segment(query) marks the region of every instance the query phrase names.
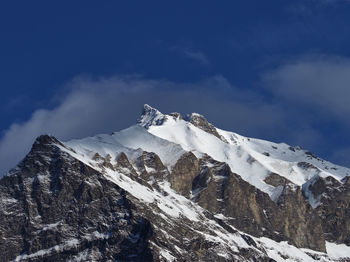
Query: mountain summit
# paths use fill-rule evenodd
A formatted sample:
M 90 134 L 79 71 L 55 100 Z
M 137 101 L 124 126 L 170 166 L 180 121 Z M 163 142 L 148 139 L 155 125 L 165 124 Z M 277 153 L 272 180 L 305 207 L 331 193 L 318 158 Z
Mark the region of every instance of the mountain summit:
M 0 180 L 0 245 L 1 261 L 286 261 L 350 261 L 350 170 L 324 160 L 301 148 L 246 137 L 217 128 L 198 113 L 183 116 L 178 113 L 164 114 L 146 104 L 137 124 L 118 132 L 64 142 L 50 136 L 42 136 L 37 139 L 27 157 L 5 177 Z
M 147 104 L 145 104 L 143 108 L 142 114 L 138 122 L 140 125 L 146 128 L 148 128 L 152 125 L 161 125 L 165 119 L 166 117 L 166 116 L 156 109 L 152 107 Z

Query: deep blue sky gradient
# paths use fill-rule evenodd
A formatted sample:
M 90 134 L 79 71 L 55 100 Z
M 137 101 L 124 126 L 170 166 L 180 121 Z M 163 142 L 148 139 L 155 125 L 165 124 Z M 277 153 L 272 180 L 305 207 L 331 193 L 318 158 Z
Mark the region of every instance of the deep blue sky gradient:
M 0 85 L 1 89 L 0 106 L 0 129 L 2 133 L 13 123 L 27 121 L 33 112 L 39 108 L 54 108 L 59 102 L 55 99 L 66 92 L 62 86 L 78 75 L 103 76 L 138 74 L 147 79 L 165 79 L 176 83 L 197 82 L 207 77 L 220 75 L 227 79 L 235 88 L 253 91 L 264 96 L 264 100 L 275 99 L 267 90 L 261 87 L 261 77 L 264 72 L 269 71 L 294 58 L 315 54 L 333 55 L 346 58 L 350 56 L 350 3 L 346 1 L 318 1 L 314 0 L 280 1 L 243 0 L 245 1 L 57 1 L 1 1 L 0 6 Z M 350 145 L 343 123 L 335 122 L 330 118 L 322 120 L 316 128 L 329 139 L 329 145 L 336 143 L 335 147 Z M 186 51 L 205 55 L 207 62 L 185 56 Z M 327 157 L 326 149 L 314 148 L 321 155 Z

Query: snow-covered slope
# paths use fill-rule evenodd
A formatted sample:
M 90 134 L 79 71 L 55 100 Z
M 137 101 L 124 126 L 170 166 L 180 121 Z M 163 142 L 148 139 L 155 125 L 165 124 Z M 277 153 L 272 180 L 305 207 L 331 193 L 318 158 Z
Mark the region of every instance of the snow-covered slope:
M 79 140 L 75 140 L 63 143 L 72 150 L 60 146 L 62 150 L 104 174 L 108 179 L 116 184 L 139 200 L 149 205 L 156 204 L 161 211 L 160 215 L 167 219 L 187 219 L 205 227 L 206 232 L 201 232 L 205 238 L 217 244 L 216 248 L 218 255 L 224 258 L 229 258 L 226 252 L 238 251 L 245 248 L 264 253 L 276 261 L 324 261 L 341 261 L 350 257 L 350 246 L 326 242 L 327 254 L 309 249 L 298 248 L 285 242 L 277 242 L 269 238 L 250 236 L 231 226 L 236 233 L 229 232 L 220 226 L 213 220 L 208 219 L 204 214 L 205 210 L 190 200 L 180 195 L 171 188 L 169 183 L 165 181 L 159 183 L 159 187 L 163 193 L 153 190 L 135 181 L 126 175 L 113 170 L 99 167 L 99 161 L 92 158 L 96 152 L 104 157 L 108 155 L 112 156 L 112 162 L 122 152 L 126 152 L 128 156 L 135 160 L 141 155 L 141 149 L 159 154 L 170 169 L 174 164 L 173 158 L 178 159 L 180 155 L 187 151 L 191 151 L 198 156 L 208 154 L 219 160 L 224 160 L 241 172 L 250 172 L 251 176 L 257 178 L 249 163 L 244 168 L 235 167 L 250 156 L 251 152 L 262 155 L 271 146 L 289 150 L 289 146 L 282 144 L 278 145 L 270 142 L 246 138 L 233 133 L 221 130 L 217 131 L 231 142 L 228 144 L 183 120 L 166 117 L 160 126 L 149 125 L 149 130 L 137 125 L 110 135 L 99 135 Z M 159 253 L 167 261 L 176 261 L 176 255 L 164 249 Z M 256 242 L 254 247 L 248 244 L 242 234 Z M 269 171 L 263 164 L 255 166 L 255 170 L 264 169 L 261 173 Z M 214 216 L 223 221 L 231 219 L 221 214 Z M 231 141 L 231 136 L 236 138 L 237 143 Z M 240 148 L 237 144 L 246 145 Z M 229 154 L 235 154 L 231 159 Z M 178 248 L 181 253 L 185 251 Z M 263 157 L 262 162 L 267 162 Z
M 170 167 L 175 164 L 179 157 L 185 152 L 181 146 L 153 135 L 144 128 L 138 125 L 122 130 L 122 131 L 113 133 L 110 135 L 103 134 L 78 140 L 72 140 L 64 144 L 73 149 L 81 156 L 91 159 L 97 153 L 103 157 L 110 156 L 112 160 L 115 160 L 118 155 L 122 152 L 126 153 L 128 157 L 133 160 L 140 156 L 143 150 L 149 152 L 153 152 L 157 154 L 165 165 Z
M 128 193 L 138 210 L 151 222 L 156 233 L 154 239 L 164 238 L 173 240 L 166 244 L 150 242 L 158 252 L 163 261 L 173 261 L 182 254 L 192 254 L 193 250 L 179 243 L 177 239 L 190 230 L 195 239 L 201 238 L 209 246 L 210 252 L 226 261 L 255 258 L 271 258 L 277 261 L 324 261 L 342 261 L 350 258 L 349 246 L 334 243 L 347 243 L 347 238 L 339 234 L 325 242 L 324 235 L 329 231 L 322 231 L 321 222 L 315 211 L 321 200 L 308 189 L 317 179 L 323 176 L 328 187 L 334 184 L 329 178 L 339 181 L 335 190 L 344 191 L 343 196 L 347 196 L 346 190 L 340 188 L 339 184 L 348 184 L 349 169 L 327 162 L 300 148 L 246 137 L 216 128 L 202 116 L 196 113 L 183 117 L 177 113 L 166 115 L 145 104 L 143 114 L 136 125 L 112 134 L 103 134 L 62 143 L 53 137 L 43 136 L 34 143 L 33 148 L 27 159 L 13 173 L 24 174 L 29 173 L 28 191 L 35 180 L 41 185 L 33 190 L 43 187 L 43 192 L 51 192 L 52 185 L 61 176 L 59 172 L 66 172 L 68 166 L 72 170 L 68 172 L 74 182 L 76 176 L 92 190 L 88 194 L 96 194 L 97 199 L 103 187 L 96 191 L 101 182 L 96 182 L 101 177 Z M 31 253 L 18 256 L 16 260 L 28 259 L 51 255 L 53 249 L 44 249 Z M 87 170 L 76 163 L 76 159 L 98 172 L 93 179 L 84 179 Z M 62 252 L 69 247 L 64 242 L 56 242 L 57 251 Z M 59 222 L 52 220 L 48 225 L 42 224 L 43 228 L 51 227 Z M 321 182 L 318 192 L 325 192 Z M 7 210 L 6 198 L 1 205 Z M 76 238 L 75 246 L 83 244 Z M 61 169 L 60 161 L 64 163 L 66 169 Z M 335 201 L 342 199 L 333 194 Z M 327 215 L 334 211 L 326 208 Z M 314 209 L 307 204 L 306 197 Z M 345 224 L 347 215 L 343 213 Z M 303 225 L 312 228 L 308 231 Z M 191 237 L 186 242 L 194 241 Z M 53 160 L 60 157 L 61 161 Z M 70 188 L 69 182 L 65 187 Z M 341 205 L 346 206 L 346 201 Z M 171 248 L 166 248 L 171 243 Z
M 4 221 L 0 227 L 0 240 L 4 252 L 15 261 L 26 261 L 68 255 L 76 262 L 82 257 L 93 259 L 107 257 L 110 252 L 118 252 L 119 246 L 112 240 L 113 246 L 106 247 L 102 242 L 124 236 L 132 247 L 143 237 L 140 245 L 149 249 L 156 257 L 153 261 L 177 261 L 181 257 L 198 261 L 271 261 L 350 261 L 348 216 L 350 189 L 349 169 L 327 162 L 300 148 L 246 137 L 216 128 L 201 115 L 194 113 L 184 117 L 177 113 L 166 115 L 145 104 L 143 114 L 136 125 L 112 134 L 103 134 L 62 143 L 53 137 L 43 135 L 37 139 L 29 155 L 0 182 L 0 217 Z M 143 227 L 136 226 L 135 230 L 126 234 L 126 216 L 121 210 L 128 209 L 143 219 L 128 222 L 145 224 L 149 220 L 153 233 L 151 238 L 139 231 Z M 31 239 L 50 231 L 52 242 L 48 243 L 44 236 L 40 236 L 22 252 L 23 238 Z M 13 216 L 29 217 L 30 222 L 13 223 Z M 90 219 L 82 220 L 82 227 L 89 230 L 82 232 L 77 227 L 81 219 L 89 215 Z M 16 241 L 7 242 L 13 232 L 13 227 L 17 228 Z M 12 253 L 5 250 L 11 245 L 18 250 Z M 115 230 L 115 215 L 120 223 Z M 60 214 L 61 208 L 67 208 L 69 216 L 64 211 Z M 60 223 L 65 223 L 64 229 L 59 228 Z
M 279 144 L 267 141 L 245 137 L 235 133 L 215 128 L 217 132 L 224 140 L 196 126 L 190 121 L 186 121 L 177 113 L 165 115 L 148 105 L 145 105 L 143 114 L 139 120 L 139 124 L 110 135 L 99 135 L 79 140 L 68 141 L 66 145 L 72 148 L 82 156 L 87 156 L 91 158 L 96 152 L 105 157 L 108 153 L 114 160 L 120 152 L 124 152 L 132 159 L 136 159 L 142 151 L 138 149 L 156 153 L 170 170 L 181 155 L 186 151 L 192 151 L 198 158 L 206 154 L 218 161 L 227 163 L 233 172 L 238 174 L 246 181 L 264 192 L 268 193 L 275 200 L 279 195 L 280 189 L 269 184 L 264 181 L 271 173 L 275 173 L 286 178 L 296 185 L 301 186 L 307 183 L 316 176 L 325 177 L 331 176 L 340 181 L 346 176 L 350 176 L 350 169 L 336 165 L 315 156 L 311 153 L 298 147 L 293 147 L 283 143 Z M 202 117 L 194 112 L 187 120 L 193 116 Z M 315 208 L 317 204 L 312 198 L 311 203 Z
M 205 232 L 196 231 L 204 236 L 209 241 L 216 243 L 216 252 L 223 258 L 230 259 L 228 253 L 234 251 L 238 252 L 242 249 L 252 249 L 259 254 L 264 254 L 278 262 L 289 261 L 303 261 L 307 262 L 322 261 L 326 262 L 335 261 L 348 261 L 346 259 L 350 258 L 350 247 L 343 244 L 339 244 L 327 242 L 326 245 L 327 253 L 319 252 L 309 249 L 303 248 L 301 249 L 287 243 L 286 241 L 282 242 L 277 242 L 271 239 L 264 237 L 256 237 L 248 235 L 231 226 L 232 230 L 237 231 L 234 233 L 227 231 L 213 220 L 209 219 L 204 215 L 205 210 L 193 202 L 180 195 L 170 188 L 169 182 L 161 182 L 159 185 L 162 193 L 152 190 L 145 186 L 138 183 L 121 173 L 109 169 L 105 170 L 97 167 L 99 163 L 92 161 L 84 163 L 90 163 L 96 169 L 100 171 L 110 180 L 135 197 L 139 200 L 150 205 L 155 203 L 161 211 L 160 213 L 166 220 L 177 219 L 183 220 L 185 218 L 196 223 L 200 228 L 206 228 Z M 161 250 L 161 255 L 164 260 L 170 262 L 177 261 L 176 255 L 170 253 L 166 250 Z M 248 237 L 254 241 L 256 246 L 254 248 L 243 236 Z M 223 221 L 230 219 L 220 214 L 215 216 Z M 77 156 L 69 150 L 67 152 L 73 156 Z M 187 252 L 180 249 L 179 252 Z
M 175 143 L 181 145 L 185 150 L 194 152 L 196 155 L 207 154 L 216 160 L 226 162 L 234 172 L 238 174 L 245 180 L 271 196 L 276 195 L 276 188 L 264 182 L 264 180 L 270 173 L 275 173 L 286 178 L 295 184 L 301 186 L 306 183 L 316 175 L 322 177 L 331 176 L 340 181 L 346 176 L 350 176 L 350 169 L 336 165 L 315 156 L 311 153 L 301 149 L 300 147 L 293 147 L 283 143 L 279 144 L 267 141 L 245 137 L 232 132 L 216 129 L 219 134 L 226 139 L 226 143 L 214 135 L 204 131 L 191 123 L 180 118 L 162 114 L 153 108 L 152 114 L 145 114 L 138 123 L 148 129 L 148 132 L 156 136 Z M 150 110 L 146 104 L 145 108 Z

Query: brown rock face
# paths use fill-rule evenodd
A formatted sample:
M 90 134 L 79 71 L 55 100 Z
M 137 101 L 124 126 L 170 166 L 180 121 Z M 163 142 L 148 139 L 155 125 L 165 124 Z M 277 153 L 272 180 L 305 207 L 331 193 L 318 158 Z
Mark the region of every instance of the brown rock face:
M 95 155 L 95 161 L 102 171 L 97 171 L 74 158 L 60 149 L 64 145 L 51 136 L 41 136 L 35 143 L 31 151 L 18 167 L 11 171 L 11 175 L 0 179 L 0 261 L 10 261 L 21 255 L 22 261 L 76 261 L 80 258 L 87 261 L 165 261 L 163 252 L 168 252 L 179 261 L 272 261 L 268 256 L 265 249 L 259 242 L 246 234 L 269 237 L 278 241 L 286 241 L 298 247 L 310 248 L 314 250 L 325 251 L 325 238 L 330 241 L 349 244 L 350 226 L 349 218 L 350 186 L 350 178 L 346 178 L 341 183 L 331 177 L 323 178 L 317 177 L 302 189 L 281 176 L 273 173 L 266 177 L 265 182 L 277 188 L 274 201 L 266 194 L 242 179 L 238 174 L 233 173 L 228 165 L 214 160 L 206 155 L 199 159 L 192 153 L 188 152 L 181 156 L 170 172 L 155 153 L 143 151 L 136 160 L 130 161 L 126 154 L 122 153 L 112 160 L 110 156 Z M 177 217 L 163 211 L 164 206 L 173 211 L 175 205 L 157 205 L 161 198 L 149 203 L 133 196 L 109 180 L 105 173 L 107 168 L 123 174 L 121 181 L 125 182 L 127 176 L 159 196 L 172 198 L 171 192 L 164 189 L 161 182 L 169 182 L 174 190 L 189 198 L 204 208 L 195 221 L 183 215 Z M 248 245 L 244 248 L 232 246 L 224 240 L 220 242 L 226 234 L 235 234 L 230 236 L 238 236 Z M 305 198 L 308 191 L 321 203 L 316 209 L 312 208 Z M 195 209 L 196 205 L 192 202 L 188 207 Z M 232 226 L 244 232 L 239 234 Z
M 192 182 L 194 178 L 198 175 L 199 166 L 198 165 L 198 160 L 192 152 L 188 152 L 181 156 L 173 168 L 168 178 L 172 188 L 176 191 L 185 196 L 189 198 L 192 188 Z
M 78 260 L 77 254 L 85 254 L 85 259 L 89 261 L 105 260 L 118 260 L 125 261 L 131 256 L 135 256 L 135 261 L 149 261 L 153 260 L 147 241 L 153 233 L 149 222 L 138 213 L 126 196 L 126 192 L 105 178 L 98 172 L 71 157 L 49 142 L 41 140 L 35 145 L 30 153 L 17 169 L 13 170 L 11 175 L 0 180 L 0 199 L 8 201 L 0 210 L 0 261 L 10 261 L 21 255 L 21 261 L 59 261 Z M 136 238 L 130 238 L 134 235 L 140 236 Z
M 141 178 L 147 181 L 151 181 L 150 180 L 154 182 L 163 180 L 168 174 L 168 170 L 164 165 L 160 159 L 159 156 L 152 152 L 149 152 L 143 151 L 142 155 L 138 158 L 136 164 L 141 174 Z
M 218 133 L 216 129 L 212 124 L 208 122 L 204 116 L 197 114 L 191 114 L 189 118 L 190 123 L 206 132 L 211 134 L 215 136 L 224 142 L 227 143 L 227 140 Z
M 218 243 L 219 236 L 215 233 L 228 234 L 224 228 L 230 228 L 223 223 L 216 225 L 205 223 L 208 219 L 203 215 L 200 220 L 195 222 L 185 217 L 178 218 L 167 215 L 153 203 L 149 204 L 133 197 L 108 179 L 101 173 L 80 162 L 50 143 L 46 144 L 38 142 L 22 163 L 7 176 L 0 180 L 0 261 L 10 261 L 17 258 L 23 261 L 129 261 L 137 262 L 152 261 L 159 262 L 167 261 L 164 256 L 176 258 L 176 261 L 271 261 L 263 247 L 258 246 L 253 239 L 241 233 L 242 240 L 249 246 L 244 248 L 232 247 L 224 242 Z M 136 179 L 133 168 L 125 154 L 120 154 L 115 168 Z M 145 153 L 144 162 L 150 167 L 150 160 L 155 167 L 162 167 L 152 154 Z
M 328 177 L 324 178 L 318 177 L 308 186 L 308 190 L 310 190 L 315 198 L 319 199 L 319 204 L 316 209 L 316 210 L 322 220 L 322 226 L 325 234 L 325 238 L 329 241 L 350 245 L 350 178 L 346 177 L 341 183 L 332 177 Z
M 122 173 L 123 173 L 127 172 L 131 174 L 131 176 L 135 177 L 139 176 L 138 175 L 136 171 L 130 162 L 125 153 L 122 152 L 117 158 L 116 161 L 117 162 L 114 167 L 114 169 Z
M 268 195 L 241 179 L 239 175 L 232 173 L 227 164 L 218 162 L 207 156 L 199 161 L 199 174 L 192 180 L 192 190 L 193 198 L 199 205 L 215 214 L 222 214 L 230 218 L 229 223 L 243 231 L 256 236 L 266 236 L 279 241 L 286 240 L 298 247 L 306 247 L 321 251 L 325 251 L 325 242 L 321 225 L 321 221 L 310 205 L 308 203 L 303 196 L 300 188 L 292 184 L 287 180 L 275 174 L 270 175 L 266 180 L 272 184 L 280 187 L 281 193 L 275 203 Z M 191 177 L 195 169 L 192 166 Z M 183 185 L 189 184 L 187 180 Z
M 285 186 L 287 184 L 292 184 L 292 182 L 285 178 L 275 173 L 272 173 L 264 179 L 264 182 L 275 187 L 281 186 Z
M 288 185 L 284 186 L 283 190 L 277 202 L 279 209 L 277 215 L 272 216 L 273 226 L 283 225 L 283 228 L 280 229 L 287 238 L 288 239 L 292 239 L 292 242 L 298 247 L 308 247 L 315 250 L 326 252 L 324 235 L 322 229 L 322 222 L 321 220 L 315 211 L 305 199 L 303 195 L 300 187 L 292 186 Z

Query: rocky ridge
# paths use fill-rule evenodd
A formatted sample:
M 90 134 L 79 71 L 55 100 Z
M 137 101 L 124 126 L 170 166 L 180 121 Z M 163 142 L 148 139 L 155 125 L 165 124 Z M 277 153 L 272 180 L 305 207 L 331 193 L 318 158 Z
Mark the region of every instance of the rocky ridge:
M 292 261 L 350 261 L 350 255 L 336 255 L 334 250 L 341 248 L 347 250 L 349 223 L 349 179 L 346 175 L 340 180 L 332 176 L 324 176 L 320 167 L 316 166 L 314 156 L 297 162 L 301 170 L 312 170 L 312 177 L 302 184 L 295 183 L 295 178 L 269 170 L 262 181 L 272 189 L 272 194 L 250 183 L 245 175 L 234 172 L 232 164 L 195 149 L 188 150 L 187 144 L 165 139 L 161 136 L 155 136 L 152 128 L 165 126 L 169 122 L 183 124 L 199 133 L 204 132 L 223 144 L 239 144 L 240 136 L 234 137 L 217 129 L 200 115 L 193 114 L 200 119 L 183 118 L 179 113 L 165 115 L 146 105 L 138 126 L 118 133 L 64 143 L 50 136 L 41 136 L 35 142 L 32 149 L 25 159 L 5 177 L 0 180 L 1 217 L 0 234 L 0 261 L 97 261 L 268 261 L 283 261 L 288 258 Z M 253 164 L 260 161 L 259 155 L 251 153 L 248 159 Z M 274 147 L 269 144 L 270 152 L 260 152 L 265 157 L 273 157 Z

